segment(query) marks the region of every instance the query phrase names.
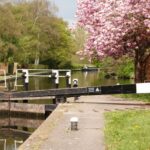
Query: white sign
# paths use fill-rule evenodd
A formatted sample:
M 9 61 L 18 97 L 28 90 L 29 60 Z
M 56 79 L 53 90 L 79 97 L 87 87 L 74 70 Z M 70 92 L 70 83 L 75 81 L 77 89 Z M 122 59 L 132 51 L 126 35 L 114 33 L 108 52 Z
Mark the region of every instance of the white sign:
M 137 84 L 136 85 L 136 92 L 137 94 L 140 93 L 138 94 L 143 93 L 150 93 L 150 83 L 139 83 Z

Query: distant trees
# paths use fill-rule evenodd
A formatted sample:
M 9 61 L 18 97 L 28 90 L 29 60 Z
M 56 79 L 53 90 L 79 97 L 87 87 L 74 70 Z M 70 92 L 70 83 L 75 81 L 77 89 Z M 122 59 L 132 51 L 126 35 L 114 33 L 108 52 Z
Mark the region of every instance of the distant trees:
M 78 25 L 84 28 L 88 33 L 88 37 L 85 48 L 82 54 L 87 54 L 93 59 L 101 59 L 107 56 L 111 56 L 115 58 L 118 58 L 126 55 L 130 56 L 134 58 L 135 66 L 135 78 L 136 82 L 143 82 L 145 79 L 145 66 L 146 61 L 150 54 L 150 1 L 148 0 L 100 0 L 102 1 L 96 0 L 78 0 L 78 12 L 77 10 Z
M 72 59 L 75 66 L 75 67 L 79 68 L 78 67 L 84 66 L 82 65 L 89 63 L 87 59 L 86 58 L 82 56 L 83 57 L 80 57 L 80 53 L 84 48 L 84 46 L 87 36 L 83 28 L 77 27 L 79 28 L 73 27 L 69 30 L 71 30 L 72 35 L 74 42 L 73 41 L 74 46 L 72 52 L 71 50 L 72 55 Z
M 8 4 L 6 5 L 0 6 L 0 19 L 1 17 L 0 26 L 0 60 L 4 62 L 8 62 L 10 63 L 14 61 L 14 54 L 17 50 L 19 48 L 17 48 L 19 36 L 21 35 L 21 33 L 19 25 L 16 20 L 10 9 L 11 6 Z
M 70 51 L 73 45 L 73 41 L 70 33 L 67 27 L 67 23 L 61 19 L 55 16 L 55 10 L 57 9 L 46 0 L 33 0 L 29 2 L 23 1 L 16 4 L 12 4 L 8 3 L 0 5 L 0 19 L 1 17 L 0 26 L 0 50 L 1 54 L 0 57 L 0 61 L 11 62 L 17 61 L 22 64 L 26 64 L 33 63 L 37 65 L 40 63 L 46 64 L 50 67 L 63 67 L 67 64 L 71 65 L 70 60 Z

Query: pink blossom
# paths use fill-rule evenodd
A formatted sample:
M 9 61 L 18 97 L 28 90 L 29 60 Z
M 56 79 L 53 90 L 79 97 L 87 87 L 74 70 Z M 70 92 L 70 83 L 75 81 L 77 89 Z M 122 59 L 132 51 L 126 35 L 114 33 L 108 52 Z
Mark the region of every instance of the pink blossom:
M 144 35 L 145 36 L 150 36 L 150 0 L 77 0 L 77 14 L 76 12 L 77 17 L 78 25 L 83 27 L 89 34 L 87 41 L 86 41 L 84 53 L 85 55 L 85 53 L 91 57 L 93 53 L 92 52 L 96 50 L 98 56 L 103 57 L 107 55 L 111 55 L 116 56 L 122 55 L 126 53 L 134 53 L 133 49 L 137 49 L 138 40 L 142 41 L 143 37 L 141 33 L 138 36 L 137 41 L 135 41 L 130 37 L 132 39 L 126 39 L 125 36 L 132 32 L 140 32 L 141 29 L 144 28 L 146 29 Z M 125 44 L 127 46 L 125 50 L 124 48 Z

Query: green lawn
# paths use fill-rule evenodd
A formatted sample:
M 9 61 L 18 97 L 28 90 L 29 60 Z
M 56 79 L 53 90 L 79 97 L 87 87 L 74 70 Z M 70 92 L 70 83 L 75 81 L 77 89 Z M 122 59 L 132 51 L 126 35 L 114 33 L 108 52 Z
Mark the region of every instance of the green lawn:
M 133 110 L 131 111 L 123 111 L 111 112 L 105 113 L 105 132 L 106 146 L 106 150 L 150 150 L 150 110 L 139 110 L 137 111 Z
M 115 95 L 118 97 L 126 98 L 130 100 L 131 98 L 131 100 L 135 100 L 147 102 L 150 102 L 150 94 L 123 94 L 121 95 Z

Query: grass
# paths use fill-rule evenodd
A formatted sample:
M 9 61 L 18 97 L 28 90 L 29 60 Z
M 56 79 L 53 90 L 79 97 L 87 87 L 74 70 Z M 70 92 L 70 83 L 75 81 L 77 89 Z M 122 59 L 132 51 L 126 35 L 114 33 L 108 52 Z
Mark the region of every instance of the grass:
M 135 100 L 147 102 L 150 102 L 150 94 L 121 94 L 123 95 L 118 95 L 119 97 L 126 98 L 130 100 Z
M 130 111 L 112 112 L 105 113 L 105 119 L 106 117 L 105 125 L 106 123 L 105 129 L 106 149 L 107 150 L 150 150 L 150 110 L 143 110 L 133 111 L 134 110 Z

